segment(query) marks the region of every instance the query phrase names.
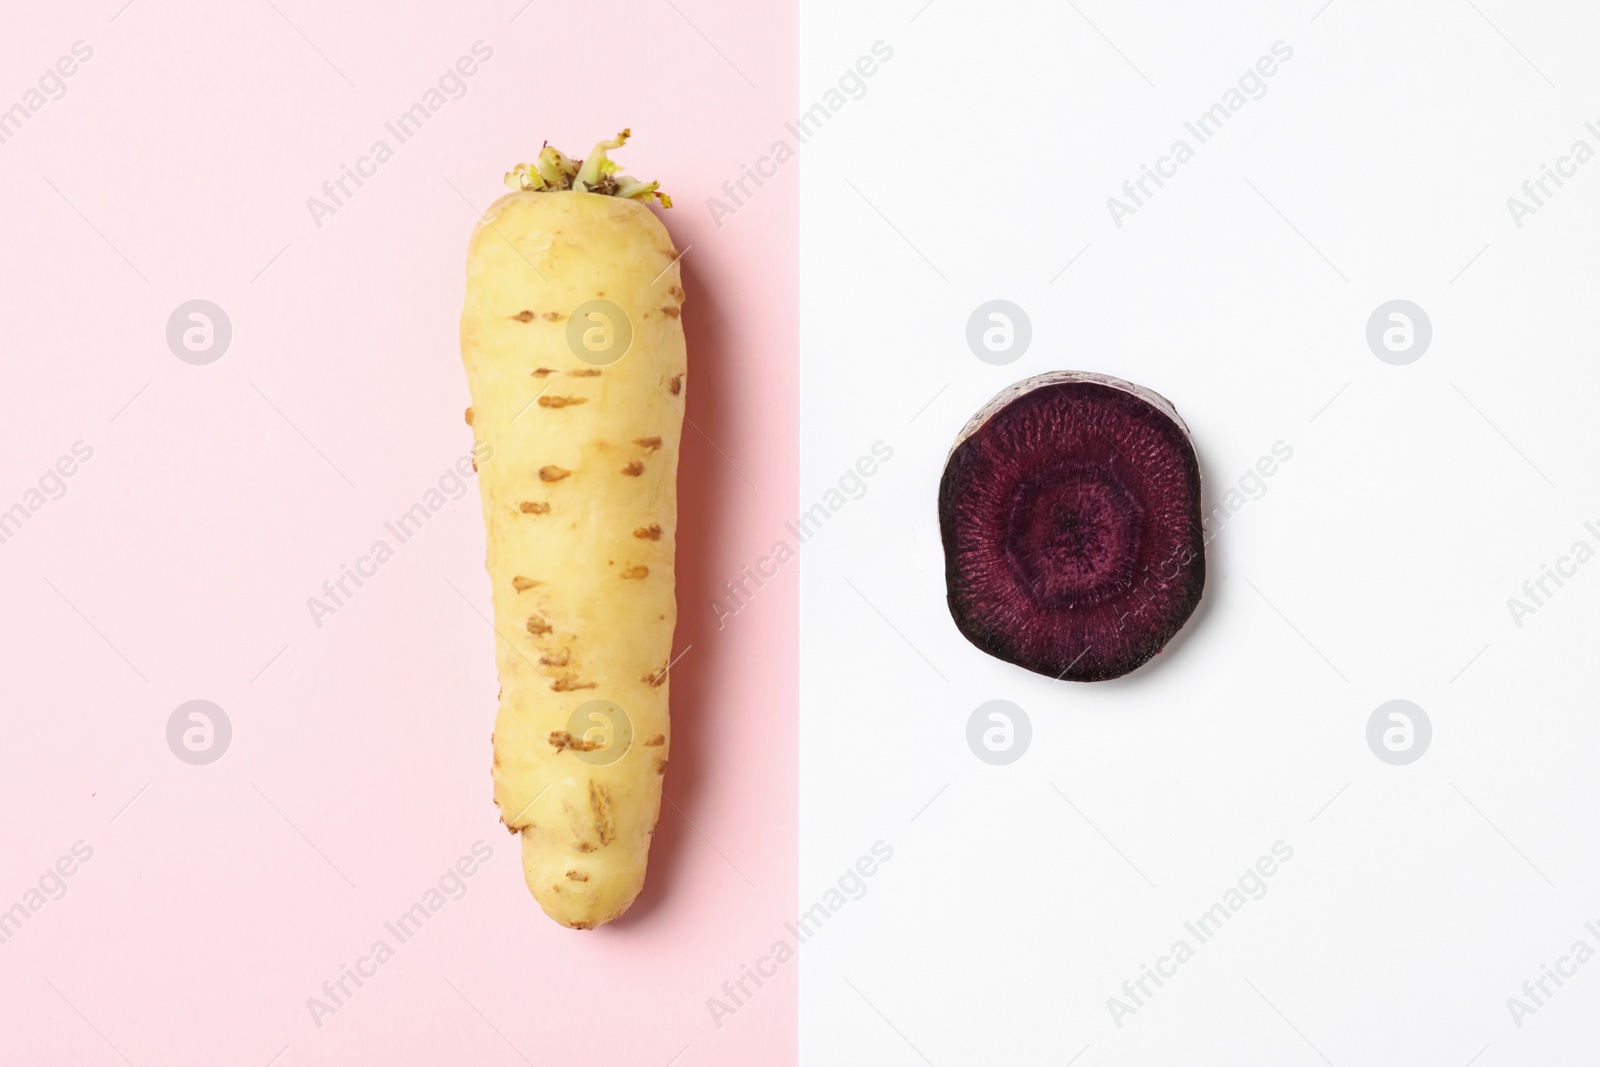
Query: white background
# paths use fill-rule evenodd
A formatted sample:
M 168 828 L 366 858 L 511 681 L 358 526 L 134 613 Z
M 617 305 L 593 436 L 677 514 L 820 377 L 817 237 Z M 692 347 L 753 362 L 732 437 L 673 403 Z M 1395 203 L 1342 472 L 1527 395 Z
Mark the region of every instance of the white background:
M 802 150 L 802 509 L 881 437 L 895 455 L 802 551 L 802 905 L 815 901 L 879 838 L 895 855 L 802 951 L 802 1060 L 808 1064 L 1584 1064 L 1599 1050 L 1600 961 L 1591 961 L 1518 1029 L 1505 1001 L 1600 923 L 1595 837 L 1600 560 L 1588 564 L 1518 629 L 1505 602 L 1600 520 L 1593 451 L 1600 160 L 1592 161 L 1517 229 L 1505 201 L 1566 151 L 1600 115 L 1599 10 L 1574 3 L 1039 3 L 906 0 L 897 4 L 803 3 L 802 104 L 809 105 L 880 38 L 895 54 Z M 934 499 L 945 454 L 964 421 L 1005 384 L 1058 367 L 1110 372 L 1172 400 L 1195 435 L 1209 508 L 1279 440 L 1294 454 L 1209 545 L 1206 599 L 1179 639 L 1135 676 L 1093 685 L 1054 683 L 983 655 L 956 632 L 947 609 Z M 1168 947 L 1280 838 L 1295 854 L 1239 914 L 1119 1029 L 1106 1002 Z M 1157 157 L 1279 39 L 1294 57 L 1119 230 L 1105 202 Z M 1032 347 L 1009 367 L 980 363 L 964 342 L 967 315 L 993 297 L 1016 301 L 1032 318 Z M 966 746 L 967 717 L 988 699 L 1014 700 L 1032 719 L 1032 747 L 1012 766 L 986 766 Z M 1432 747 L 1414 765 L 1388 766 L 1366 747 L 1366 721 L 1378 704 L 1414 700 L 1433 721 Z M 1380 362 L 1363 336 L 1370 313 L 1395 297 L 1417 302 L 1433 323 L 1432 347 L 1409 367 Z

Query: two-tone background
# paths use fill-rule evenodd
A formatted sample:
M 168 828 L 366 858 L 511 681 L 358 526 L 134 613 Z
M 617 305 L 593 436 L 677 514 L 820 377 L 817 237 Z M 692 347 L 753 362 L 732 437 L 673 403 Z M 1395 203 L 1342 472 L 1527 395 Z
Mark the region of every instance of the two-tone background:
M 0 270 L 0 648 L 0 1062 L 101 1064 L 592 1063 L 660 1064 L 1583 1064 L 1600 1048 L 1600 867 L 1594 856 L 1600 495 L 1593 456 L 1595 238 L 1600 217 L 1600 17 L 1580 3 L 976 3 L 969 0 L 748 5 L 692 0 L 395 5 L 109 0 L 14 13 L 0 48 L 0 191 L 9 210 Z M 576 155 L 625 125 L 636 137 L 617 157 L 673 194 L 693 381 L 684 441 L 673 762 L 645 896 L 612 928 L 576 935 L 537 912 L 488 795 L 493 639 L 456 334 L 466 237 L 507 169 L 549 140 Z M 1055 684 L 983 656 L 949 622 L 933 501 L 947 447 L 970 414 L 1011 381 L 1060 367 L 1112 373 L 1165 394 L 1195 434 L 1208 511 L 1208 594 L 1186 631 L 1149 667 L 1115 683 Z M 401 938 L 389 927 L 420 902 L 431 917 Z

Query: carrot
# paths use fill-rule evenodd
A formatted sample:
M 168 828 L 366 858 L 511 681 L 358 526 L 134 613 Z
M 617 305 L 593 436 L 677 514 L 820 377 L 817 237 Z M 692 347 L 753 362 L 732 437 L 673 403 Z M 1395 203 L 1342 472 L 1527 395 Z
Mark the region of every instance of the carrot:
M 501 696 L 493 738 L 494 795 L 506 827 L 521 834 L 526 884 L 547 914 L 565 926 L 587 930 L 623 914 L 641 890 L 670 747 L 667 671 L 675 622 L 676 479 L 687 375 L 677 251 L 647 201 L 671 202 L 652 184 L 621 175 L 606 154 L 628 139 L 625 131 L 579 163 L 546 146 L 536 164 L 520 164 L 505 178 L 514 191 L 491 206 L 471 237 L 460 342 L 472 400 L 467 419 L 489 456 L 478 472 L 488 544 Z

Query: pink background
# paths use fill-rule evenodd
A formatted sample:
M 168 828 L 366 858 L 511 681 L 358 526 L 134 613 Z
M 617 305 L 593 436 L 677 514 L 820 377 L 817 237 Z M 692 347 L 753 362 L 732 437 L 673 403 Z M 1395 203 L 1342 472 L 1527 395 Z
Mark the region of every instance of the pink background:
M 791 963 L 718 1029 L 705 1002 L 776 939 L 797 908 L 796 569 L 790 566 L 719 632 L 709 601 L 779 536 L 797 497 L 796 164 L 718 229 L 705 200 L 773 142 L 796 107 L 795 5 L 675 0 L 612 12 L 574 3 L 347 4 L 103 0 L 17 9 L 0 41 L 0 108 L 9 107 L 78 39 L 94 54 L 0 151 L 8 239 L 0 258 L 5 356 L 0 376 L 0 510 L 12 505 L 80 438 L 94 454 L 0 551 L 6 743 L 0 754 L 0 910 L 13 905 L 79 839 L 95 850 L 67 886 L 0 949 L 0 1062 L 218 1064 L 483 1063 L 778 1064 L 796 1061 L 797 964 Z M 679 662 L 673 673 L 674 757 L 645 893 L 628 917 L 597 933 L 571 933 L 546 920 L 523 887 L 516 841 L 497 825 L 488 773 L 496 687 L 477 492 L 448 504 L 319 630 L 305 604 L 428 490 L 471 445 L 456 335 L 467 235 L 507 169 L 549 140 L 577 156 L 625 124 L 636 134 L 619 159 L 636 175 L 660 178 L 679 205 L 664 217 L 684 257 L 692 383 L 681 486 Z M 494 57 L 335 214 L 314 226 L 304 201 L 358 157 L 478 39 Z M 479 839 L 494 858 L 333 1016 L 314 1026 L 305 1001 L 361 955 Z M 164 342 L 167 316 L 195 297 L 219 303 L 234 325 L 231 349 L 208 367 L 180 363 Z M 180 763 L 164 740 L 169 714 L 191 698 L 217 702 L 233 722 L 232 748 L 209 767 Z

